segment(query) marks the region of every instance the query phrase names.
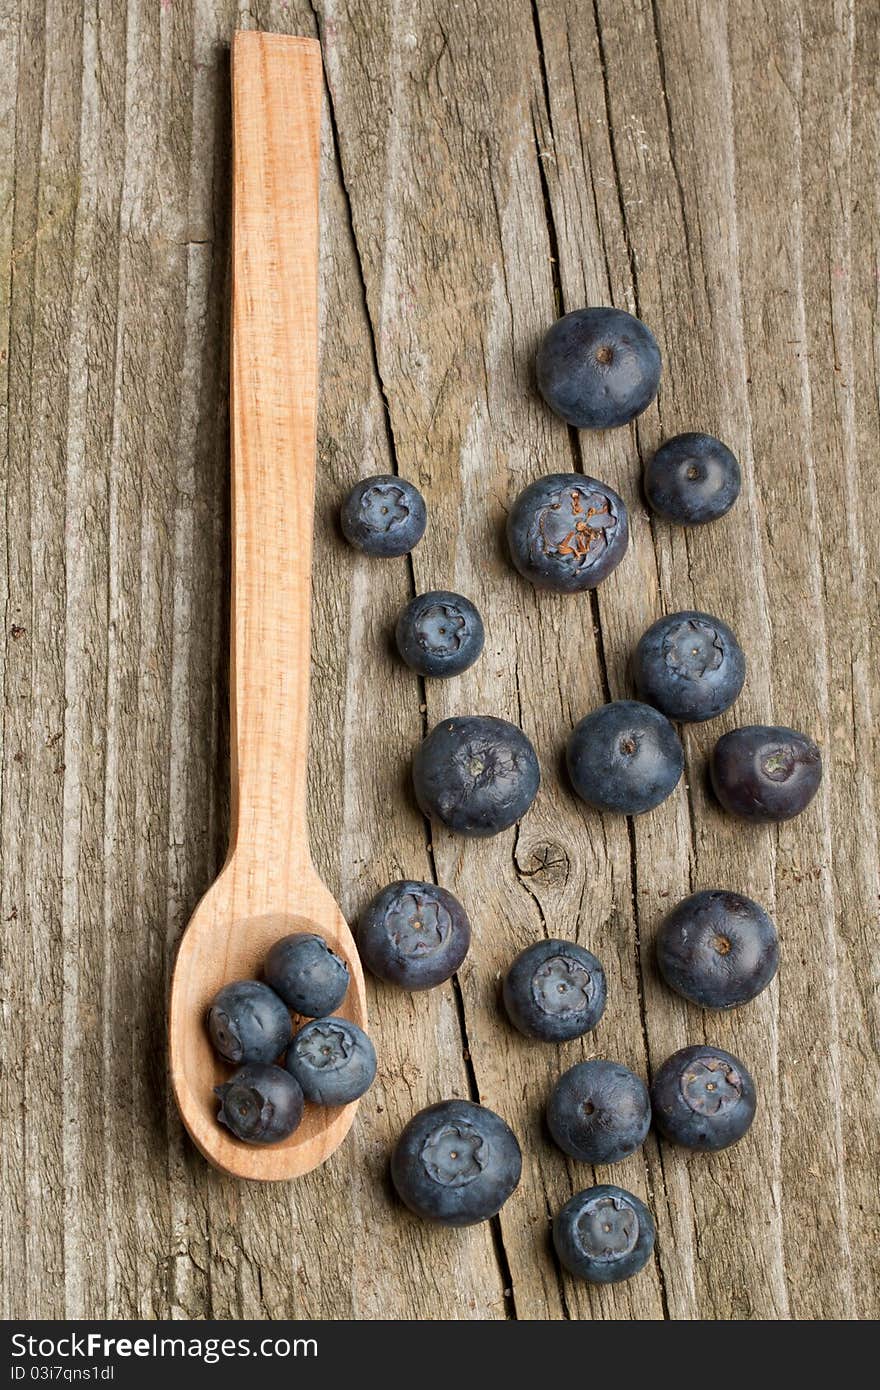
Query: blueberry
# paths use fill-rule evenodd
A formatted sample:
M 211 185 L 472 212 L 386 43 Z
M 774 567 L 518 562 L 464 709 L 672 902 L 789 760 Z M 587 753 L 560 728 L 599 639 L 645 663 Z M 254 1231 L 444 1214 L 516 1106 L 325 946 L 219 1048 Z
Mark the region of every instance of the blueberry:
M 598 1185 L 577 1193 L 563 1207 L 553 1223 L 553 1242 L 561 1264 L 571 1274 L 592 1283 L 606 1284 L 620 1282 L 638 1273 L 650 1259 L 654 1244 L 655 1228 L 651 1214 L 644 1204 L 630 1192 L 613 1185 Z
M 745 1003 L 756 997 L 774 979 L 778 966 L 778 940 L 774 924 L 764 910 L 749 898 L 733 892 L 709 890 L 691 895 L 672 909 L 661 924 L 657 939 L 657 959 L 661 974 L 670 987 L 685 998 L 704 1008 L 724 1009 Z
M 650 1126 L 651 1110 L 648 1091 L 643 1081 L 622 1064 L 600 1059 L 576 1063 L 559 1078 L 548 1102 L 547 1121 L 551 1135 L 561 1149 L 575 1159 L 592 1164 L 616 1163 L 642 1146 Z
M 617 493 L 603 483 L 583 474 L 551 474 L 538 479 L 523 490 L 514 501 L 507 519 L 507 538 L 512 561 L 517 570 L 537 588 L 563 593 L 574 593 L 595 588 L 622 560 L 628 545 L 628 517 L 625 505 Z
M 358 482 L 346 497 L 341 510 L 341 522 L 343 533 L 350 544 L 370 555 L 385 558 L 401 556 L 410 552 L 420 541 L 426 528 L 427 512 L 424 500 L 418 489 L 404 479 L 391 475 L 377 475 Z
M 407 1207 L 423 1219 L 454 1227 L 470 1225 L 487 1220 L 498 1212 L 519 1183 L 522 1163 L 520 1145 L 508 1125 L 493 1111 L 468 1101 L 447 1100 L 423 1109 L 405 1126 L 391 1157 L 391 1176 L 398 1194 Z
M 287 1047 L 292 1031 L 289 1011 L 276 992 L 265 984 L 250 979 L 225 984 L 216 994 L 208 1010 L 207 1023 L 212 1042 L 219 1055 L 230 1064 L 273 1062 Z
M 605 429 L 625 425 L 645 410 L 657 394 L 661 370 L 661 356 L 655 337 L 643 322 L 624 311 L 609 307 L 589 307 L 569 313 L 557 320 L 545 334 L 537 355 L 537 381 L 540 392 L 551 409 L 570 425 L 580 428 Z
M 722 736 L 715 745 L 710 762 L 711 779 L 717 799 L 728 812 L 754 822 L 785 821 L 799 815 L 810 803 L 818 790 L 822 775 L 821 753 L 815 743 L 805 735 L 783 726 L 746 726 L 734 730 Z
M 372 1083 L 376 1072 L 376 1054 L 370 1038 L 355 1024 L 343 1018 L 315 1018 L 297 1032 L 285 1058 L 285 1069 L 297 1080 L 307 1100 L 326 1106 L 335 1106 L 349 1103 L 363 1095 Z
M 655 1125 L 661 1134 L 670 1141 L 694 1150 L 711 1151 L 723 1149 L 741 1139 L 751 1125 L 756 1110 L 756 1095 L 753 1080 L 741 1061 L 727 1052 L 709 1045 L 698 1045 L 682 1049 L 667 1059 L 656 1074 L 651 1090 L 651 1100 Z
M 694 722 L 715 718 L 731 706 L 740 694 L 745 678 L 745 657 L 734 634 L 724 622 L 710 615 L 694 611 L 684 611 L 662 617 L 646 631 L 638 643 L 633 660 L 633 677 L 640 698 L 655 706 L 671 720 Z
M 473 837 L 491 836 L 511 826 L 525 814 L 536 797 L 540 781 L 539 765 L 532 743 L 518 727 L 504 720 L 488 716 L 452 717 L 435 726 L 416 751 L 413 763 L 413 781 L 417 801 L 424 814 L 460 834 Z
M 684 766 L 684 757 L 680 740 L 665 715 L 645 703 L 621 700 L 599 707 L 580 721 L 571 734 L 567 747 L 567 765 L 574 789 L 585 802 L 601 810 L 636 815 L 652 810 L 669 796 L 679 782 Z
M 229 1128 L 238 1139 L 251 1144 L 270 1144 L 285 1139 L 297 1129 L 302 1117 L 304 1100 L 301 1086 L 289 1073 L 279 1066 L 264 1064 L 247 1064 L 235 1072 L 230 1081 L 214 1088 L 221 1102 L 217 1117 L 219 1122 Z
M 473 665 L 480 655 L 484 644 L 484 628 L 479 612 L 466 597 L 447 591 L 432 591 L 418 596 L 411 600 L 400 613 L 396 627 L 396 643 L 401 656 L 407 665 L 424 676 L 445 678 L 459 674 Z
M 577 944 L 561 940 L 543 940 L 520 952 L 510 966 L 503 983 L 503 999 L 509 1019 L 519 1031 L 529 1037 L 556 1042 L 576 1038 L 596 1027 L 604 1011 L 606 999 L 606 981 L 603 967 L 597 958 Z
M 357 932 L 358 947 L 363 964 L 377 977 L 408 990 L 429 989 L 451 978 L 465 959 L 471 940 L 470 923 L 462 905 L 449 891 L 429 883 L 404 880 L 388 885 L 375 896 L 361 915 Z
M 730 510 L 739 496 L 741 484 L 740 467 L 734 454 L 718 439 L 702 433 L 684 433 L 668 440 L 657 451 L 646 467 L 644 481 L 645 493 L 650 506 L 659 515 L 670 521 L 687 526 L 699 525 L 718 519 Z
M 286 936 L 275 943 L 267 955 L 264 966 L 265 980 L 291 1010 L 310 1018 L 328 1016 L 340 1005 L 346 993 L 350 978 L 349 968 L 320 935 L 302 932 Z

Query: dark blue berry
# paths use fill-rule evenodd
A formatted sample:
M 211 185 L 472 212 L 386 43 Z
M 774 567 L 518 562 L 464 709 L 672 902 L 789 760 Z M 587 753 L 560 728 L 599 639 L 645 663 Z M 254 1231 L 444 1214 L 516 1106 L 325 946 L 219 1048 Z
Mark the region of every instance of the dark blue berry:
M 575 1159 L 592 1164 L 616 1163 L 638 1149 L 644 1141 L 650 1127 L 651 1111 L 648 1091 L 643 1081 L 622 1064 L 604 1060 L 592 1060 L 575 1064 L 559 1078 L 548 1102 L 547 1121 L 551 1135 L 561 1149 Z
M 478 611 L 466 597 L 447 591 L 433 591 L 418 596 L 411 600 L 401 612 L 396 625 L 396 643 L 401 656 L 408 666 L 426 677 L 449 677 L 459 674 L 473 665 L 480 655 L 484 644 L 484 627 Z
M 451 893 L 435 884 L 413 881 L 398 881 L 385 887 L 374 897 L 360 917 L 357 933 L 358 948 L 364 966 L 377 977 L 411 991 L 431 988 L 451 978 L 465 959 L 470 944 L 471 927 L 463 907 Z
M 401 556 L 410 552 L 418 543 L 424 534 L 427 518 L 426 504 L 418 489 L 404 479 L 391 475 L 379 475 L 359 481 L 346 497 L 341 510 L 341 524 L 344 535 L 351 544 L 370 555 L 385 558 Z
M 455 832 L 472 838 L 493 835 L 516 823 L 532 805 L 540 784 L 540 771 L 535 751 L 526 735 L 516 726 L 504 720 L 487 716 L 454 717 L 439 723 L 423 741 L 413 758 L 413 778 L 416 797 L 424 814 Z
M 680 740 L 666 716 L 649 705 L 633 701 L 616 701 L 600 707 L 581 720 L 570 736 L 567 748 L 567 765 L 574 789 L 585 802 L 601 810 L 636 815 L 652 810 L 669 796 L 679 782 L 684 766 L 684 757 Z
M 563 1207 L 554 1221 L 553 1232 L 554 1245 L 561 1264 L 573 1276 L 597 1284 L 617 1283 L 638 1273 L 650 1259 L 655 1239 L 655 1226 L 650 1212 L 638 1198 L 622 1188 L 612 1185 L 598 1185 L 577 1193 Z
M 370 1038 L 355 1024 L 343 1018 L 315 1018 L 297 1032 L 285 1058 L 285 1068 L 298 1082 L 306 1098 L 319 1105 L 334 1106 L 346 1104 L 359 1098 L 371 1085 L 376 1073 L 376 1054 Z
M 685 433 L 666 441 L 657 451 L 646 467 L 644 481 L 646 497 L 652 509 L 667 520 L 686 526 L 700 525 L 718 519 L 729 511 L 738 498 L 741 486 L 740 467 L 734 454 L 720 441 L 709 435 L 698 433 Z
M 251 1144 L 270 1144 L 285 1139 L 297 1129 L 302 1117 L 304 1100 L 301 1086 L 288 1072 L 279 1066 L 264 1064 L 248 1064 L 236 1071 L 230 1081 L 214 1088 L 221 1102 L 217 1119 L 241 1140 Z
M 517 570 L 536 587 L 563 593 L 574 593 L 595 588 L 622 560 L 628 545 L 628 520 L 626 508 L 619 495 L 605 484 L 583 474 L 552 474 L 538 479 L 523 490 L 514 501 L 507 519 L 507 538 L 512 561 Z
M 695 722 L 715 718 L 730 707 L 738 697 L 745 679 L 745 657 L 734 634 L 724 622 L 710 615 L 694 611 L 684 611 L 665 616 L 653 624 L 640 639 L 633 658 L 633 678 L 640 698 L 655 706 L 670 719 L 685 722 Z
M 805 735 L 784 726 L 745 726 L 723 735 L 716 744 L 711 757 L 710 767 L 712 784 L 719 802 L 728 812 L 754 822 L 783 821 L 791 819 L 805 810 L 817 792 L 822 776 L 821 754 L 815 743 Z
M 391 1176 L 400 1199 L 418 1216 L 448 1226 L 459 1227 L 485 1221 L 497 1213 L 519 1183 L 522 1163 L 520 1145 L 508 1125 L 495 1112 L 466 1100 L 448 1100 L 423 1109 L 405 1127 L 392 1153 Z
M 545 334 L 537 354 L 537 379 L 540 392 L 551 409 L 567 423 L 578 428 L 605 429 L 624 425 L 642 413 L 656 396 L 661 372 L 661 355 L 655 337 L 643 322 L 622 310 L 609 307 L 590 307 L 563 315 Z
M 675 906 L 662 922 L 657 939 L 657 960 L 662 977 L 673 990 L 703 1008 L 727 1009 L 750 1001 L 766 988 L 777 972 L 779 955 L 776 929 L 768 915 L 757 903 L 740 894 L 718 890 L 707 890 L 692 895 Z
M 509 1019 L 519 1031 L 529 1037 L 556 1042 L 576 1038 L 595 1028 L 604 1011 L 606 999 L 606 982 L 604 970 L 596 957 L 577 944 L 561 940 L 543 940 L 521 951 L 511 964 L 503 983 L 503 999 Z
M 288 1045 L 292 1031 L 288 1008 L 275 991 L 265 984 L 250 979 L 228 983 L 218 991 L 208 1010 L 207 1023 L 213 1045 L 222 1058 L 232 1064 L 274 1062 Z
M 289 935 L 276 942 L 269 951 L 264 964 L 264 974 L 267 982 L 291 1010 L 310 1018 L 328 1016 L 342 1003 L 349 985 L 350 975 L 347 965 L 329 946 L 321 936 L 304 932 Z
M 756 1110 L 756 1095 L 753 1080 L 742 1062 L 727 1052 L 709 1045 L 698 1045 L 685 1048 L 673 1054 L 657 1072 L 651 1090 L 653 1117 L 658 1130 L 668 1140 L 694 1150 L 711 1151 L 725 1148 L 741 1139 L 751 1125 Z

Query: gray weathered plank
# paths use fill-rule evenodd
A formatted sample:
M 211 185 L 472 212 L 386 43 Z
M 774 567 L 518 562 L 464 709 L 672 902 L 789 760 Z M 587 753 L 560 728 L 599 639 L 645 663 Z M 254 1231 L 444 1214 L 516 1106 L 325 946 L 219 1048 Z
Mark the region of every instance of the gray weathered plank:
M 663 611 L 697 607 L 724 617 L 742 635 L 750 662 L 749 684 L 736 710 L 711 727 L 686 730 L 688 819 L 674 842 L 658 815 L 635 822 L 634 871 L 649 1060 L 653 1068 L 675 1048 L 705 1036 L 736 1052 L 765 1077 L 765 1105 L 750 1137 L 752 1164 L 738 1152 L 694 1159 L 664 1148 L 656 1169 L 656 1183 L 666 1192 L 673 1240 L 660 1240 L 671 1308 L 676 1316 L 745 1315 L 760 1307 L 766 1316 L 785 1316 L 784 1283 L 771 1192 L 780 1175 L 773 1120 L 776 1011 L 773 991 L 728 1019 L 701 1018 L 699 1012 L 672 1000 L 655 975 L 651 948 L 654 928 L 668 901 L 691 888 L 726 885 L 750 892 L 773 908 L 772 874 L 764 837 L 745 836 L 715 812 L 701 785 L 700 768 L 718 728 L 761 717 L 771 704 L 763 569 L 755 534 L 750 423 L 745 391 L 738 286 L 728 273 L 735 262 L 728 181 L 718 173 L 731 165 L 717 94 L 724 89 L 724 28 L 694 35 L 694 15 L 683 16 L 682 33 L 665 44 L 651 5 L 595 7 L 593 30 L 554 11 L 547 26 L 546 59 L 557 163 L 547 162 L 552 206 L 560 205 L 560 273 L 567 304 L 589 301 L 606 286 L 584 279 L 582 242 L 621 248 L 625 254 L 605 256 L 611 299 L 664 327 L 665 375 L 657 405 L 638 422 L 629 458 L 601 461 L 613 483 L 629 498 L 637 487 L 638 463 L 667 434 L 702 427 L 731 441 L 746 467 L 745 498 L 725 521 L 692 536 L 641 517 L 632 542 L 641 564 L 642 584 L 636 585 L 620 570 L 616 595 L 605 585 L 598 598 L 612 657 L 612 692 L 626 693 L 625 659 L 644 627 Z M 707 56 L 699 78 L 691 69 L 676 106 L 666 52 L 677 43 Z M 727 228 L 727 236 L 702 240 L 690 230 L 706 223 Z M 589 230 L 569 212 L 581 202 L 596 221 Z M 757 1160 L 767 1175 L 761 1185 L 744 1179 Z M 599 119 L 583 120 L 590 103 L 599 105 Z M 718 1184 L 730 1194 L 720 1210 L 715 1194 Z M 710 6 L 698 11 L 707 26 Z

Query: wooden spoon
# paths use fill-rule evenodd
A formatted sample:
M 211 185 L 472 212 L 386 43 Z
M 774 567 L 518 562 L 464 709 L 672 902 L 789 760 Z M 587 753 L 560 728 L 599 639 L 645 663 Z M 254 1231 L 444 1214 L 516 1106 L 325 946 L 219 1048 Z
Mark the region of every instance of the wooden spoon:
M 268 1180 L 289 1179 L 316 1167 L 336 1149 L 352 1123 L 357 1103 L 331 1109 L 307 1105 L 300 1128 L 287 1140 L 272 1146 L 248 1146 L 218 1124 L 214 1087 L 231 1074 L 213 1053 L 205 1028 L 206 1009 L 221 984 L 258 975 L 267 949 L 280 937 L 297 929 L 319 932 L 348 963 L 352 981 L 340 1013 L 366 1028 L 363 976 L 353 940 L 339 909 L 313 867 L 309 848 L 306 806 L 310 645 L 310 604 L 317 383 L 318 182 L 322 74 L 320 45 L 312 40 L 240 31 L 233 43 L 232 585 L 231 722 L 232 831 L 229 852 L 221 874 L 197 907 L 181 942 L 172 982 L 170 1006 L 170 1071 L 180 1114 L 195 1144 L 213 1165 L 235 1176 Z

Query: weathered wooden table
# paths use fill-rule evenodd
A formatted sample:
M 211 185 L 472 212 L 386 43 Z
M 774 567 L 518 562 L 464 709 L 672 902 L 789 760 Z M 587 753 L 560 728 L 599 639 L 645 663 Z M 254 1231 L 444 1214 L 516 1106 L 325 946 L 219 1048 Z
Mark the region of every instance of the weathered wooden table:
M 23 2 L 0 24 L 0 237 L 6 464 L 2 814 L 2 1312 L 6 1315 L 431 1318 L 817 1318 L 877 1314 L 876 1055 L 878 859 L 876 814 L 877 614 L 877 83 L 880 13 L 875 0 L 729 0 L 412 0 L 255 4 Z M 314 623 L 311 791 L 315 859 L 350 917 L 389 878 L 437 876 L 470 907 L 476 942 L 456 985 L 418 996 L 370 989 L 381 1073 L 349 1141 L 325 1168 L 289 1187 L 235 1185 L 210 1170 L 183 1137 L 165 1082 L 164 998 L 177 939 L 225 846 L 228 477 L 229 39 L 235 25 L 321 34 L 327 75 L 323 168 L 322 373 Z M 632 1283 L 603 1292 L 563 1279 L 547 1247 L 549 1215 L 593 1174 L 565 1161 L 542 1135 L 541 1108 L 555 1074 L 582 1055 L 610 1055 L 647 1074 L 674 1048 L 706 1037 L 744 1057 L 760 1084 L 760 1111 L 748 1138 L 714 1158 L 649 1143 L 612 1176 L 652 1202 L 659 1230 L 656 1262 Z M 730 620 L 748 651 L 749 681 L 734 713 L 686 732 L 688 782 L 658 812 L 630 824 L 580 808 L 560 777 L 560 751 L 573 721 L 601 700 L 627 691 L 626 653 L 659 612 L 696 605 Z M 496 1223 L 454 1234 L 425 1228 L 394 1204 L 385 1172 L 390 1143 L 408 1117 L 428 1100 L 475 1094 L 514 1124 L 526 1151 L 522 1185 Z M 522 723 L 542 757 L 544 789 L 521 828 L 482 844 L 426 834 L 407 787 L 409 758 L 426 725 L 451 712 L 492 712 Z M 660 399 L 633 429 L 573 439 L 536 398 L 531 369 L 536 339 L 560 309 L 612 301 L 646 318 L 666 356 Z M 504 559 L 504 511 L 526 479 L 575 466 L 607 479 L 632 505 L 631 553 L 593 599 L 536 598 Z M 657 980 L 651 944 L 663 910 L 693 886 L 744 889 L 776 915 L 784 950 L 779 980 L 755 1003 L 721 1018 L 685 1006 Z M 810 812 L 779 829 L 746 829 L 721 816 L 704 789 L 705 754 L 721 728 L 770 719 L 805 728 L 823 744 L 828 776 Z M 544 933 L 578 938 L 606 962 L 611 1001 L 596 1035 L 562 1049 L 526 1044 L 498 1018 L 497 977 L 513 953 Z M 720 434 L 744 461 L 744 496 L 725 521 L 692 535 L 650 520 L 639 497 L 639 464 L 662 436 L 693 427 Z M 392 656 L 388 630 L 412 588 L 454 586 L 479 602 L 489 633 L 483 660 L 459 680 L 423 688 Z M 338 500 L 357 475 L 397 469 L 424 489 L 432 522 L 411 563 L 359 560 L 336 532 Z

